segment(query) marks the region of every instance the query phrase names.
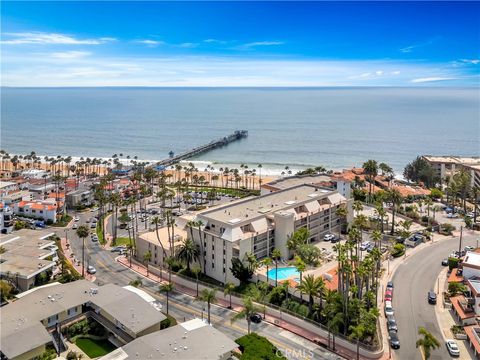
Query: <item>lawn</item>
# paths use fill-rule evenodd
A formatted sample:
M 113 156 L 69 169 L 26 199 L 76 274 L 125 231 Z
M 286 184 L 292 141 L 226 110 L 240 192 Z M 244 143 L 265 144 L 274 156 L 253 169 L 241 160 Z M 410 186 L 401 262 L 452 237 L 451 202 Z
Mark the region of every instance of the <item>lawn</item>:
M 94 358 L 106 355 L 107 354 L 116 349 L 117 348 L 106 339 L 100 340 L 95 340 L 87 338 L 80 338 L 75 341 L 76 345 L 91 358 Z
M 127 237 L 117 237 L 116 242 L 116 246 L 125 245 L 129 245 L 130 243 L 130 239 Z M 133 239 L 132 241 L 132 246 L 133 244 Z
M 236 340 L 236 343 L 240 345 L 240 349 L 242 352 L 241 360 L 255 360 L 259 359 L 266 360 L 286 360 L 281 351 L 280 351 L 267 339 L 255 333 L 251 333 L 240 338 Z

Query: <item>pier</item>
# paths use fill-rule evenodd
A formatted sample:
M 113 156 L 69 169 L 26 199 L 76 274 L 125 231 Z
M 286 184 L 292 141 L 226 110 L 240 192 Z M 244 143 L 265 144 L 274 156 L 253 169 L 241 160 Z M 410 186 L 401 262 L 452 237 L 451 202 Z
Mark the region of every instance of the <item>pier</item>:
M 212 150 L 229 144 L 235 141 L 240 140 L 248 136 L 248 130 L 238 130 L 233 133 L 220 139 L 214 140 L 207 144 L 199 146 L 178 155 L 174 155 L 172 151 L 169 153 L 170 157 L 157 163 L 157 165 L 162 166 L 170 166 L 178 162 L 201 154 Z

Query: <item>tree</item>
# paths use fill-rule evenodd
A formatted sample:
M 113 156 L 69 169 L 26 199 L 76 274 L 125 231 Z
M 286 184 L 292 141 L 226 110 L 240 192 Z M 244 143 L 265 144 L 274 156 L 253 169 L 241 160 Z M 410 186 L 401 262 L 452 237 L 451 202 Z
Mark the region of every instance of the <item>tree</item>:
M 303 260 L 306 265 L 311 266 L 317 266 L 321 259 L 322 255 L 321 250 L 317 247 L 315 245 L 309 244 L 305 244 L 300 246 L 297 248 L 297 253 L 299 257 Z
M 250 266 L 248 266 L 244 265 L 242 261 L 238 258 L 233 257 L 231 261 L 232 267 L 231 265 L 230 272 L 231 270 L 233 276 L 238 279 L 241 283 L 246 283 L 253 275 L 254 271 L 252 270 Z
M 247 333 L 250 334 L 251 320 L 251 316 L 260 311 L 258 307 L 254 305 L 253 300 L 249 297 L 244 297 L 243 300 L 243 310 L 236 314 L 231 318 L 231 322 L 233 323 L 235 321 L 242 319 L 246 319 L 247 323 Z
M 200 250 L 199 245 L 195 243 L 192 239 L 186 238 L 188 239 L 184 239 L 183 243 L 179 246 L 179 250 L 177 254 L 177 258 L 185 262 L 187 267 L 187 271 L 190 272 L 190 263 L 199 259 Z
M 355 202 L 354 200 L 352 207 L 355 212 L 356 212 L 356 216 L 358 216 L 361 210 L 362 212 L 363 208 L 363 205 L 361 201 L 356 200 Z
M 356 359 L 359 360 L 359 355 L 360 341 L 363 337 L 365 333 L 365 329 L 364 324 L 360 323 L 358 324 L 350 327 L 351 334 L 350 335 L 350 339 L 355 339 L 357 344 Z
M 342 229 L 342 227 L 345 223 L 348 212 L 345 206 L 340 206 L 336 211 L 336 216 L 338 216 L 339 217 L 341 221 L 340 220 L 339 232 L 338 236 L 340 237 Z
M 300 275 L 300 284 L 302 283 L 303 277 L 303 273 L 306 269 L 306 265 L 304 261 L 298 256 L 296 256 L 294 260 L 294 265 L 299 273 Z
M 295 252 L 298 247 L 302 245 L 306 244 L 310 236 L 309 230 L 305 227 L 302 227 L 292 233 L 288 238 L 287 243 L 287 248 L 292 251 Z
M 12 290 L 12 285 L 8 283 L 8 282 L 4 280 L 0 280 L 0 295 L 2 300 L 5 301 L 9 298 Z
M 162 292 L 166 294 L 166 302 L 167 316 L 169 313 L 169 295 L 174 289 L 174 287 L 173 283 L 169 282 L 170 283 L 165 283 L 160 285 L 159 290 L 159 292 Z
M 387 192 L 387 198 L 392 204 L 392 225 L 390 235 L 394 235 L 395 227 L 395 217 L 398 205 L 399 207 L 403 201 L 403 197 L 397 189 L 388 189 Z
M 232 294 L 235 289 L 235 284 L 231 283 L 232 282 L 228 282 L 225 284 L 224 291 L 224 296 L 229 295 L 229 309 L 233 308 L 232 307 Z
M 202 271 L 200 267 L 196 265 L 191 268 L 191 273 L 195 276 L 196 280 L 196 295 L 198 298 L 199 294 L 199 275 L 201 272 Z
M 428 188 L 435 186 L 436 183 L 440 181 L 434 170 L 430 164 L 422 157 L 418 156 L 417 158 L 410 163 L 406 165 L 403 172 L 404 178 L 410 181 L 415 182 L 423 182 Z
M 378 174 L 378 165 L 376 161 L 374 160 L 369 160 L 362 165 L 362 166 L 364 170 L 365 175 L 366 174 L 369 181 L 369 202 L 372 202 L 372 186 L 374 185 L 375 179 L 375 178 Z
M 312 313 L 314 301 L 314 296 L 318 296 L 320 291 L 322 290 L 323 280 L 320 276 L 316 278 L 312 274 L 307 275 L 299 285 L 297 285 L 297 290 L 306 295 L 308 295 L 309 299 L 308 306 L 310 316 Z
M 210 318 L 210 314 L 211 304 L 217 302 L 216 296 L 216 291 L 213 289 L 203 289 L 198 299 L 199 301 L 203 301 L 207 303 L 208 319 L 208 323 L 211 324 Z
M 272 265 L 273 261 L 270 257 L 265 257 L 267 258 L 262 259 L 262 263 L 265 267 L 266 265 L 266 270 L 267 284 L 269 284 L 269 267 Z
M 86 276 L 85 275 L 85 238 L 87 238 L 89 234 L 89 229 L 84 225 L 80 225 L 76 231 L 77 236 L 82 239 L 82 277 Z
M 278 286 L 278 261 L 281 257 L 281 253 L 279 249 L 278 248 L 274 248 L 272 251 L 272 259 L 274 260 L 275 264 L 275 270 L 276 268 L 275 275 L 275 286 Z
M 143 256 L 143 261 L 146 266 L 147 274 L 147 278 L 149 274 L 149 263 L 152 257 L 152 254 L 149 249 Z
M 431 351 L 440 346 L 440 344 L 438 340 L 429 332 L 423 327 L 420 327 L 418 331 L 418 335 L 424 336 L 416 341 L 416 348 L 420 347 L 422 348 L 424 353 L 425 359 L 429 360 L 431 353 Z

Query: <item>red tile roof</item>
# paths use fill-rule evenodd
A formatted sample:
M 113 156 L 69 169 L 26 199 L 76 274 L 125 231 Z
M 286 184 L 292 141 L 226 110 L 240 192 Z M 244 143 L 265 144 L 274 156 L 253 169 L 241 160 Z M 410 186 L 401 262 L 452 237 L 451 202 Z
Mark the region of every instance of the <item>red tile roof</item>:
M 480 332 L 480 327 L 477 325 L 473 325 L 469 326 L 465 326 L 464 329 L 468 338 L 475 349 L 477 353 L 480 353 L 480 344 L 478 338 L 475 334 L 475 330 L 477 330 L 477 332 Z
M 451 297 L 450 299 L 453 306 L 460 319 L 463 320 L 477 316 L 476 315 L 474 310 L 466 312 L 462 306 L 461 307 L 460 301 L 465 301 L 465 297 L 462 295 L 458 295 L 460 296 Z

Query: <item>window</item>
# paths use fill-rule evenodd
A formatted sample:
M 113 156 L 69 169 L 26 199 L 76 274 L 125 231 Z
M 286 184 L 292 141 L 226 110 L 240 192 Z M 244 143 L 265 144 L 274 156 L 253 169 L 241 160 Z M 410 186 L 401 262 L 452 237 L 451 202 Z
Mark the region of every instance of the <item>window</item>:
M 75 315 L 77 311 L 76 312 L 76 308 L 70 308 L 72 309 L 68 309 L 67 312 L 68 316 Z
M 215 265 L 212 261 L 212 269 L 216 268 L 215 267 Z
M 325 229 L 329 228 L 329 224 L 325 224 L 324 226 L 324 230 Z
M 215 228 L 215 224 L 211 224 L 211 228 Z

